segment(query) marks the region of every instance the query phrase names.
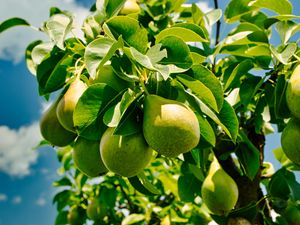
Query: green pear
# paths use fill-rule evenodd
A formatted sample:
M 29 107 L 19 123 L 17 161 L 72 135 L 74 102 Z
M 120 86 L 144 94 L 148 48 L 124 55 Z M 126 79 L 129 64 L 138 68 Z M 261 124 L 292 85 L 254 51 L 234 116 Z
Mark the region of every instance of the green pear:
M 97 73 L 95 79 L 92 79 L 90 76 L 89 82 L 90 84 L 101 83 L 105 83 L 114 89 L 119 92 L 131 86 L 132 86 L 132 84 L 120 78 L 115 74 L 111 65 L 104 65 Z
M 300 209 L 296 207 L 297 206 L 293 204 L 289 204 L 287 208 L 285 210 L 283 214 L 283 215 L 289 224 L 290 225 L 300 225 Z
M 48 141 L 53 145 L 61 147 L 66 146 L 72 142 L 76 137 L 76 134 L 73 133 L 65 129 L 60 123 L 57 117 L 56 110 L 60 98 L 58 98 L 49 108 L 47 111 L 45 111 L 40 121 L 40 130 L 42 135 L 44 139 Z
M 57 114 L 58 119 L 64 128 L 70 131 L 75 132 L 75 130 L 73 120 L 73 113 L 75 109 L 77 103 L 79 99 L 83 93 L 87 88 L 87 85 L 82 81 L 78 78 L 76 78 L 70 85 L 68 89 L 58 104 L 56 112 Z
M 140 7 L 136 1 L 137 0 L 126 0 L 125 4 L 124 4 L 119 13 L 119 14 L 123 15 L 127 15 L 133 13 L 139 13 L 140 11 Z
M 74 162 L 78 169 L 82 172 L 88 176 L 92 177 L 96 177 L 105 173 L 108 171 L 104 165 L 100 155 L 99 146 L 99 141 L 94 141 L 88 140 L 82 137 L 78 137 L 76 141 L 75 142 L 73 149 L 73 156 Z
M 127 177 L 132 177 L 136 175 L 142 171 L 147 165 L 151 161 L 153 151 L 147 144 L 142 134 L 141 133 L 137 133 L 130 135 L 125 136 L 117 135 L 113 134 L 115 128 L 108 128 L 104 133 L 101 139 L 100 144 L 100 150 L 101 156 L 105 166 L 111 171 L 122 176 Z
M 150 147 L 152 148 L 162 155 L 169 157 L 175 157 L 182 153 L 188 152 L 189 151 L 196 147 L 199 142 L 200 136 L 200 129 L 197 117 L 189 107 L 182 103 L 172 100 L 166 99 L 156 95 L 149 95 L 145 97 L 144 106 L 143 132 L 146 140 Z
M 71 207 L 67 215 L 67 219 L 69 224 L 72 225 L 83 225 L 85 221 L 84 213 L 84 209 L 80 207 L 76 206 L 72 206 L 74 207 Z
M 286 99 L 288 107 L 290 110 L 292 115 L 297 118 L 300 119 L 300 63 L 295 69 L 292 74 L 289 81 L 286 92 Z
M 288 159 L 297 164 L 300 165 L 300 147 L 299 143 L 300 137 L 300 121 L 295 118 L 291 118 L 288 122 L 282 133 L 281 140 L 282 149 L 283 151 L 286 155 Z
M 103 203 L 102 204 L 99 198 L 93 198 L 89 204 L 88 203 L 87 211 L 87 215 L 89 219 L 96 221 L 102 220 L 107 214 L 108 210 L 107 211 L 107 207 L 105 207 Z
M 228 225 L 251 225 L 251 223 L 246 219 L 241 217 L 238 217 L 234 218 L 229 218 L 228 223 Z
M 212 162 L 207 176 L 204 181 L 202 185 L 201 194 L 202 192 L 202 198 L 203 202 L 212 213 L 216 215 L 221 215 L 219 216 L 225 215 L 233 209 L 237 202 L 238 198 L 238 189 L 237 185 L 233 179 L 222 169 L 218 162 L 216 158 L 214 158 L 213 162 Z

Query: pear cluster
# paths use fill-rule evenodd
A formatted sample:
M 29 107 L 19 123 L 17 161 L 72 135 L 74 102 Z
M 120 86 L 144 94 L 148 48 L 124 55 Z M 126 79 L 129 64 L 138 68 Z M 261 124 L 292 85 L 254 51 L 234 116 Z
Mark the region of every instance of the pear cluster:
M 290 160 L 296 164 L 300 165 L 300 146 L 299 142 L 300 138 L 300 65 L 298 65 L 293 72 L 291 76 L 287 87 L 286 94 L 286 101 L 289 109 L 291 113 L 292 117 L 288 122 L 282 133 L 281 140 L 282 149 L 286 155 Z

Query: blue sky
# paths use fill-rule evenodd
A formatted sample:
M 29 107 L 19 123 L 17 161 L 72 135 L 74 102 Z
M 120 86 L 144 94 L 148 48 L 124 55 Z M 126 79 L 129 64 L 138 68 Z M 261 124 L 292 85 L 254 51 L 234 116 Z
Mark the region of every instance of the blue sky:
M 0 113 L 0 225 L 52 225 L 54 222 L 56 211 L 51 202 L 56 189 L 52 187 L 52 183 L 57 176 L 56 171 L 59 166 L 57 162 L 55 152 L 50 148 L 44 148 L 34 152 L 31 148 L 35 146 L 41 138 L 39 133 L 38 122 L 45 104 L 42 98 L 38 96 L 36 79 L 27 71 L 23 55 L 26 45 L 32 41 L 44 37 L 36 34 L 27 28 L 16 28 L 0 35 L 0 104 L 1 108 Z M 10 17 L 17 16 L 25 18 L 33 25 L 38 26 L 47 18 L 49 6 L 57 6 L 63 9 L 68 9 L 76 12 L 79 17 L 83 17 L 86 13 L 93 0 L 49 0 L 2 0 L 0 11 L 0 22 Z M 274 162 L 277 167 L 279 166 L 274 160 L 271 150 L 280 146 L 280 140 L 278 135 L 272 135 L 267 138 L 266 156 L 266 160 Z M 227 5 L 228 1 L 220 1 L 220 7 L 223 8 Z M 300 16 L 300 8 L 298 7 L 294 13 Z M 293 0 L 294 5 L 299 5 L 298 0 Z M 212 7 L 212 0 L 209 0 L 209 6 Z M 207 4 L 202 4 L 202 6 L 207 8 Z M 222 28 L 224 33 L 227 28 Z

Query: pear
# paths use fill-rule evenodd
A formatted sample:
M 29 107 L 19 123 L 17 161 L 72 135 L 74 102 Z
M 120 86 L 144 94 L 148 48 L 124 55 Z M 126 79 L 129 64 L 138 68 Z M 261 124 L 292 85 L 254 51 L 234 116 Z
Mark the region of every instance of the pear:
M 111 171 L 119 175 L 126 177 L 132 177 L 136 175 L 142 171 L 147 165 L 151 161 L 153 151 L 147 144 L 142 134 L 141 133 L 137 133 L 125 136 L 117 135 L 113 134 L 115 128 L 108 128 L 104 133 L 101 139 L 100 144 L 100 150 L 101 156 L 105 166 Z
M 162 155 L 169 157 L 175 157 L 182 153 L 188 152 L 189 151 L 196 147 L 199 142 L 200 136 L 200 129 L 198 119 L 192 110 L 184 104 L 173 100 L 166 99 L 156 95 L 146 95 L 144 103 L 144 109 L 143 130 L 144 136 L 149 146 Z
M 96 177 L 104 174 L 108 171 L 104 165 L 100 155 L 99 146 L 99 141 L 94 141 L 88 140 L 82 137 L 78 137 L 74 145 L 73 150 L 73 156 L 74 162 L 78 169 L 85 174 L 90 177 Z
M 72 206 L 74 207 L 71 207 L 67 215 L 67 219 L 69 224 L 72 225 L 83 225 L 85 221 L 85 217 L 83 216 L 84 214 L 84 209 L 80 207 L 76 206 Z
M 251 223 L 246 219 L 241 217 L 238 217 L 234 218 L 229 218 L 228 223 L 228 225 L 251 225 Z
M 76 78 L 70 85 L 68 89 L 58 104 L 56 112 L 57 114 L 58 119 L 64 128 L 70 131 L 75 132 L 75 130 L 73 120 L 73 113 L 75 109 L 77 103 L 79 99 L 83 93 L 87 88 L 87 85 L 82 81 L 78 78 Z
M 237 202 L 238 198 L 238 189 L 237 185 L 233 179 L 222 169 L 218 162 L 216 158 L 214 158 L 213 162 L 212 162 L 207 176 L 204 181 L 202 185 L 201 194 L 202 192 L 202 198 L 203 202 L 207 207 L 213 214 L 221 216 L 225 215 L 233 209 Z
M 300 63 L 295 69 L 292 74 L 289 81 L 286 92 L 286 100 L 288 107 L 290 110 L 292 115 L 297 118 L 300 119 Z
M 43 115 L 40 121 L 40 130 L 42 135 L 44 139 L 48 141 L 53 145 L 61 147 L 66 146 L 72 142 L 76 137 L 76 134 L 73 133 L 67 130 L 62 126 L 58 120 L 56 113 L 56 109 L 60 98 L 58 98 L 49 108 Z
M 136 1 L 137 0 L 126 0 L 125 4 L 124 4 L 119 13 L 119 14 L 123 15 L 127 15 L 133 13 L 139 13 L 140 11 L 140 7 Z
M 108 210 L 107 209 L 104 205 L 100 200 L 99 198 L 93 198 L 89 204 L 88 203 L 87 211 L 87 215 L 89 219 L 96 221 L 102 220 L 106 215 Z
M 300 147 L 299 143 L 300 137 L 300 121 L 295 118 L 291 118 L 284 129 L 282 133 L 281 139 L 281 143 L 283 151 L 286 155 L 288 159 L 297 164 L 300 165 Z
M 101 83 L 106 83 L 106 84 L 114 89 L 119 92 L 131 86 L 132 83 L 129 83 L 124 80 L 120 78 L 115 74 L 111 65 L 105 65 L 99 70 L 97 72 L 95 79 L 92 79 L 90 76 L 89 82 L 90 84 Z

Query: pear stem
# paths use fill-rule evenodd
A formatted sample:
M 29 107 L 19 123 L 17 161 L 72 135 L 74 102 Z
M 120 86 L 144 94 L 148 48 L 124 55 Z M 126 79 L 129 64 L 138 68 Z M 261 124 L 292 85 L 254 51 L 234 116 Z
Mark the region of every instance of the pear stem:
M 141 80 L 140 79 L 141 86 L 146 95 L 149 95 L 149 93 L 143 81 Z

